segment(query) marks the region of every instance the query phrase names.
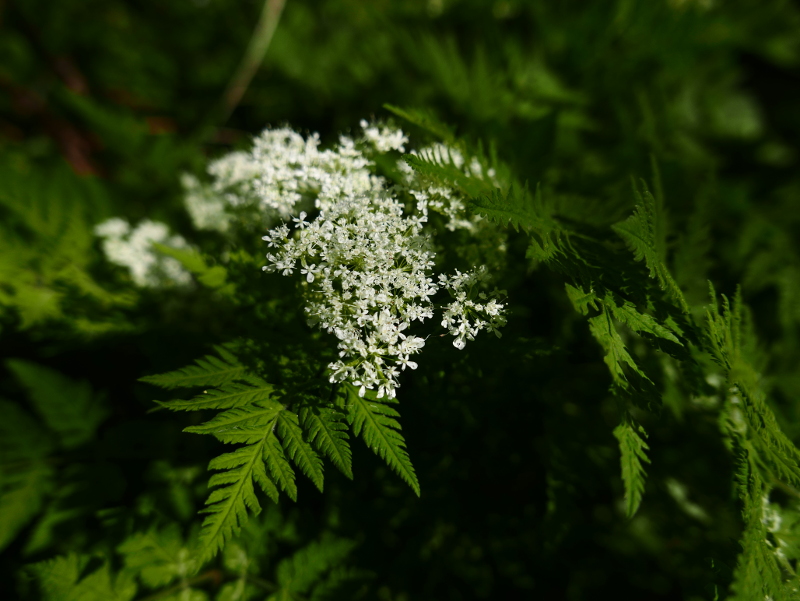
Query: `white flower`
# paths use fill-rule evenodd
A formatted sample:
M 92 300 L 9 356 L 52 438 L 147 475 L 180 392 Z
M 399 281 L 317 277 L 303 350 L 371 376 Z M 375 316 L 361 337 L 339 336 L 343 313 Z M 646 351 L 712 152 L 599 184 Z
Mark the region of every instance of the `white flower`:
M 504 307 L 494 296 L 471 301 L 485 283 L 486 271 L 435 278 L 432 234 L 423 230 L 427 226 L 429 209 L 446 215 L 449 229 L 481 230 L 476 218 L 467 216 L 464 198 L 453 189 L 420 180 L 413 171 L 403 169 L 405 185 L 395 189 L 375 173 L 374 154 L 405 150 L 408 139 L 401 130 L 362 121 L 363 137 L 358 142 L 343 135 L 334 148 L 322 150 L 316 133 L 306 138 L 287 128 L 266 130 L 255 139 L 252 151 L 232 153 L 212 163 L 208 170 L 213 180 L 206 189 L 187 179 L 187 190 L 195 191 L 193 220 L 199 228 L 201 196 L 209 216 L 222 204 L 227 219 L 244 211 L 256 211 L 265 222 L 276 224 L 263 238 L 270 248 L 264 270 L 290 276 L 298 269 L 304 279 L 305 313 L 308 323 L 335 336 L 340 358 L 329 364 L 331 382 L 351 381 L 362 396 L 372 389 L 381 397 L 395 398 L 401 370 L 418 368 L 411 357 L 422 350 L 426 340 L 410 333 L 413 323 L 434 317 L 432 297 L 444 286 L 457 301 L 446 307 L 442 322 L 461 346 L 481 330 L 500 327 Z M 467 172 L 484 178 L 481 163 L 441 144 L 424 151 L 453 162 Z M 417 207 L 409 212 L 399 194 L 412 199 Z
M 113 218 L 95 226 L 94 233 L 103 239 L 102 247 L 109 261 L 115 264 L 128 268 L 135 284 L 142 287 L 158 287 L 168 285 L 188 285 L 191 281 L 191 276 L 176 259 L 156 252 L 153 248 L 153 243 L 157 243 L 175 248 L 186 248 L 187 244 L 181 236 L 175 235 L 170 236 L 168 227 L 163 223 L 146 220 L 142 221 L 137 227 L 132 229 L 126 220 Z

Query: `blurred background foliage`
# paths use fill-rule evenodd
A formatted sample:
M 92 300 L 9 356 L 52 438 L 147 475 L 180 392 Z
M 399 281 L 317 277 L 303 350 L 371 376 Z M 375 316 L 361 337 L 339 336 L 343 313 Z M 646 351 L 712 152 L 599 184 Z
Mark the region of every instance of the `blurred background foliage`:
M 183 365 L 226 339 L 237 312 L 203 291 L 138 290 L 103 260 L 92 226 L 110 216 L 160 219 L 188 237 L 192 228 L 182 209 L 181 172 L 201 173 L 208 158 L 241 146 L 268 124 L 316 132 L 329 142 L 371 116 L 388 117 L 384 104 L 428 109 L 467 139 L 493 146 L 520 176 L 550 192 L 563 216 L 605 227 L 627 216 L 633 203 L 630 177 L 652 178 L 651 161 L 656 161 L 672 227 L 672 268 L 687 297 L 699 307 L 707 296 L 706 278 L 730 295 L 739 283 L 753 312 L 779 420 L 794 442 L 800 441 L 800 347 L 800 177 L 800 6 L 794 0 L 617 0 L 542 2 L 467 0 L 287 0 L 265 58 L 236 107 L 224 110 L 225 92 L 242 59 L 263 6 L 253 0 L 0 0 L 0 423 L 0 598 L 37 597 L 32 563 L 56 560 L 66 582 L 87 574 L 123 598 L 125 567 L 139 566 L 140 581 L 165 599 L 187 569 L 184 549 L 206 491 L 202 475 L 214 444 L 181 433 L 181 419 L 152 410 L 154 390 L 136 378 Z M 278 591 L 298 548 L 349 559 L 353 568 L 339 573 L 361 583 L 344 598 L 409 599 L 593 598 L 710 599 L 729 584 L 741 526 L 731 490 L 731 460 L 720 441 L 712 399 L 686 401 L 667 393 L 662 417 L 648 424 L 652 457 L 644 503 L 634 520 L 625 519 L 614 428 L 618 420 L 601 354 L 551 273 L 518 263 L 513 335 L 480 343 L 458 355 L 439 353 L 402 386 L 403 428 L 424 493 L 419 500 L 368 451 L 355 448 L 356 479 L 351 483 L 332 471 L 323 496 L 302 482 L 299 503 L 272 508 L 227 552 L 221 567 L 191 582 L 200 599 L 238 581 L 229 574 L 251 573 Z M 143 573 L 152 546 L 166 548 L 170 567 Z M 249 568 L 232 555 L 261 540 L 264 547 L 241 552 Z

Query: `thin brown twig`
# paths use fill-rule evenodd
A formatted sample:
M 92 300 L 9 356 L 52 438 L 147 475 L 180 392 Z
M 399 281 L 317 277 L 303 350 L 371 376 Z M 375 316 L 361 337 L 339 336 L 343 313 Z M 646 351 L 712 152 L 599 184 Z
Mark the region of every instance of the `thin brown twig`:
M 223 96 L 221 124 L 225 123 L 241 100 L 257 70 L 263 61 L 270 44 L 284 8 L 286 0 L 265 0 L 259 20 L 255 28 L 247 49 Z

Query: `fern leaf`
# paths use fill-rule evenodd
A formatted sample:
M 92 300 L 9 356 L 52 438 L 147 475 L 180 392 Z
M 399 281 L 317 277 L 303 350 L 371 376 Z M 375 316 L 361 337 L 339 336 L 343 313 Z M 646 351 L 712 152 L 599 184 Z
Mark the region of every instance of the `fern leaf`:
M 74 448 L 90 440 L 99 426 L 107 416 L 107 409 L 102 403 L 102 397 L 94 392 L 87 381 L 75 381 L 52 369 L 22 360 L 11 359 L 5 363 L 29 393 L 29 397 L 33 405 L 46 424 L 58 437 L 63 447 Z
M 161 531 L 154 529 L 144 532 L 138 532 L 129 537 L 118 547 L 118 551 L 123 555 L 126 570 L 137 575 L 146 586 L 153 588 L 166 586 L 176 579 L 196 571 L 198 566 L 191 553 L 185 548 L 178 524 L 172 524 Z
M 403 156 L 403 160 L 417 172 L 423 176 L 438 183 L 456 187 L 472 198 L 490 192 L 494 189 L 494 184 L 490 181 L 477 176 L 465 173 L 463 169 L 456 165 L 451 157 L 445 158 L 423 150 L 420 154 L 408 154 Z
M 251 444 L 220 456 L 212 460 L 209 465 L 209 470 L 222 470 L 210 477 L 209 488 L 214 488 L 206 502 L 203 512 L 208 514 L 202 525 L 199 542 L 201 563 L 213 557 L 224 545 L 228 540 L 239 532 L 243 523 L 248 519 L 248 510 L 257 515 L 261 510 L 254 486 L 254 480 L 275 503 L 278 499 L 278 490 L 267 473 L 263 458 L 264 450 L 269 438 L 274 436 L 273 430 L 277 419 L 277 415 L 261 428 L 261 437 Z
M 280 588 L 290 593 L 305 593 L 331 568 L 345 559 L 355 546 L 353 542 L 345 539 L 338 539 L 333 537 L 314 542 L 301 549 L 292 556 L 280 562 L 277 568 L 277 581 Z
M 606 353 L 604 360 L 608 367 L 615 383 L 624 389 L 628 386 L 627 378 L 625 374 L 623 366 L 626 365 L 645 379 L 649 380 L 645 373 L 640 369 L 628 352 L 612 321 L 608 310 L 605 307 L 603 313 L 588 320 L 591 333 L 604 349 Z
M 763 503 L 764 487 L 756 467 L 750 459 L 750 455 L 746 448 L 742 448 L 737 475 L 739 493 L 744 505 L 743 512 L 745 527 L 741 542 L 742 550 L 737 561 L 737 565 L 734 571 L 731 587 L 733 594 L 731 598 L 738 601 L 748 601 L 752 599 L 772 599 L 776 601 L 791 598 L 783 582 L 783 578 L 773 550 L 767 541 L 767 532 L 763 522 Z
M 220 386 L 229 382 L 241 379 L 245 374 L 245 369 L 230 352 L 222 346 L 214 346 L 215 350 L 220 356 L 219 358 L 212 355 L 208 355 L 196 361 L 196 365 L 161 374 L 143 377 L 140 381 L 168 389 L 210 386 Z
M 53 487 L 55 472 L 53 468 L 43 462 L 35 462 L 17 470 L 12 474 L 0 468 L 0 550 L 4 549 L 31 520 L 41 511 L 46 497 Z
M 383 107 L 401 118 L 433 134 L 448 143 L 452 143 L 455 138 L 454 134 L 451 128 L 437 119 L 429 112 L 417 109 L 405 109 L 388 104 L 384 104 Z
M 634 256 L 637 261 L 644 261 L 650 272 L 650 277 L 657 278 L 660 286 L 677 304 L 684 313 L 689 313 L 689 308 L 682 292 L 665 265 L 665 242 L 662 233 L 663 229 L 662 218 L 655 199 L 651 193 L 645 189 L 643 194 L 637 193 L 637 204 L 632 215 L 627 219 L 612 227 L 634 252 Z
M 289 463 L 284 453 L 283 448 L 277 438 L 273 435 L 268 438 L 264 446 L 264 459 L 269 469 L 273 479 L 287 494 L 293 501 L 297 501 L 297 491 L 294 472 Z
M 682 346 L 682 344 L 672 331 L 662 325 L 651 316 L 647 314 L 640 313 L 633 304 L 627 301 L 620 305 L 613 302 L 613 300 L 607 300 L 606 304 L 610 306 L 613 316 L 619 321 L 623 323 L 633 330 L 639 333 L 645 333 L 668 340 Z
M 598 310 L 597 303 L 601 300 L 591 291 L 588 293 L 567 283 L 566 286 L 567 295 L 576 311 L 583 315 L 588 315 L 589 309 Z
M 644 490 L 645 474 L 642 462 L 650 463 L 646 453 L 649 448 L 639 434 L 646 436 L 643 428 L 639 424 L 635 426 L 627 420 L 615 428 L 614 435 L 618 439 L 621 455 L 621 464 L 622 476 L 625 488 L 625 504 L 628 517 L 632 517 L 636 512 L 641 502 Z
M 557 228 L 555 222 L 537 211 L 537 206 L 541 201 L 540 191 L 536 191 L 539 198 L 539 203 L 532 197 L 527 187 L 520 188 L 510 187 L 505 194 L 500 190 L 495 188 L 471 199 L 470 206 L 479 214 L 500 225 L 505 226 L 511 225 L 517 231 L 521 229 L 528 231 L 549 231 Z
M 315 445 L 319 451 L 329 458 L 336 467 L 349 478 L 353 479 L 352 468 L 352 456 L 346 424 L 342 421 L 345 416 L 341 411 L 334 407 L 303 407 L 300 411 L 300 417 L 307 434 L 309 442 Z
M 251 376 L 245 376 L 241 378 L 245 382 L 230 382 L 223 384 L 218 388 L 207 390 L 189 400 L 175 400 L 157 403 L 162 406 L 173 411 L 191 411 L 209 409 L 229 409 L 243 406 L 270 399 L 271 395 L 274 391 L 274 387 L 270 384 L 259 378 Z
M 279 412 L 283 410 L 283 406 L 276 401 L 266 401 L 241 407 L 237 407 L 220 413 L 204 424 L 184 428 L 185 432 L 201 434 L 211 434 L 224 443 L 240 443 L 251 444 L 260 439 L 262 435 L 262 430 L 265 424 L 274 422 Z
M 359 396 L 351 384 L 346 384 L 348 419 L 352 426 L 354 435 L 361 435 L 368 446 L 377 454 L 399 475 L 410 485 L 416 494 L 420 496 L 420 487 L 412 464 L 406 449 L 406 443 L 400 432 L 400 425 L 395 418 L 400 416 L 396 410 L 380 401 Z
M 333 601 L 341 599 L 352 599 L 363 598 L 364 594 L 365 581 L 375 577 L 375 573 L 366 570 L 343 566 L 339 566 L 332 569 L 328 575 L 318 584 L 314 588 L 309 601 Z
M 278 432 L 282 439 L 286 451 L 295 464 L 308 476 L 319 490 L 323 491 L 323 464 L 321 459 L 310 445 L 304 438 L 299 422 L 298 414 L 287 410 L 280 413 L 278 419 Z
M 37 583 L 44 601 L 130 601 L 136 596 L 136 586 L 132 579 L 124 573 L 113 578 L 108 564 L 82 578 L 82 573 L 89 563 L 89 557 L 72 554 L 67 556 L 61 556 L 26 567 Z
M 50 434 L 30 415 L 15 403 L 0 400 L 0 491 L 0 551 L 10 544 L 21 530 L 42 510 L 46 498 L 52 489 L 55 471 L 46 459 L 56 446 Z

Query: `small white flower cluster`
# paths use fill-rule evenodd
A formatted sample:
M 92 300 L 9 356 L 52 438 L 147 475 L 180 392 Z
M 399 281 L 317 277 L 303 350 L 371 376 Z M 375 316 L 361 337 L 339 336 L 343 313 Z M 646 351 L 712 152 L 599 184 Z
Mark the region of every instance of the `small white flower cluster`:
M 505 296 L 506 292 L 495 289 L 491 296 L 482 291 L 477 294 L 478 299 L 485 302 L 476 302 L 472 297 L 477 285 L 488 280 L 488 270 L 484 265 L 468 273 L 463 274 L 457 270 L 455 275 L 448 276 L 444 274 L 439 274 L 439 282 L 441 286 L 449 291 L 455 300 L 445 308 L 441 325 L 448 329 L 449 333 L 455 337 L 454 346 L 459 349 L 463 349 L 467 340 L 472 341 L 477 334 L 483 329 L 495 333 L 497 337 L 501 337 L 500 327 L 506 324 L 504 313 L 505 305 L 496 298 L 500 296 Z
M 378 153 L 386 153 L 390 151 L 394 151 L 405 152 L 405 145 L 409 140 L 402 130 L 393 128 L 388 126 L 379 126 L 375 124 L 370 124 L 365 120 L 361 120 L 360 125 L 364 132 L 364 141 L 371 145 Z
M 365 157 L 353 139 L 346 136 L 341 136 L 337 149 L 319 150 L 319 136 L 314 134 L 305 139 L 289 128 L 267 129 L 255 139 L 252 151 L 231 153 L 210 163 L 207 171 L 212 178 L 211 185 L 205 186 L 192 176 L 184 174 L 182 181 L 186 192 L 185 203 L 194 225 L 199 230 L 227 231 L 232 217 L 228 208 L 254 207 L 266 224 L 286 219 L 299 208 L 311 208 L 317 196 L 335 196 L 367 193 L 376 188 L 377 180 L 371 173 L 372 162 Z M 402 131 L 384 126 L 380 127 L 363 122 L 364 135 L 361 141 L 381 154 L 392 150 L 403 151 L 407 138 Z
M 157 253 L 152 246 L 153 242 L 176 248 L 187 248 L 185 240 L 179 235 L 170 235 L 168 227 L 163 223 L 146 220 L 142 221 L 134 229 L 126 220 L 119 218 L 112 218 L 95 226 L 94 233 L 103 239 L 102 246 L 104 252 L 110 262 L 128 268 L 135 284 L 142 287 L 158 287 L 166 285 L 188 285 L 191 281 L 191 276 L 176 259 Z
M 349 381 L 358 386 L 361 396 L 368 390 L 376 390 L 378 398 L 395 396 L 400 372 L 406 368 L 415 369 L 418 364 L 411 358 L 424 347 L 425 340 L 408 332 L 412 323 L 434 317 L 432 297 L 444 286 L 456 299 L 446 307 L 444 324 L 455 338 L 454 346 L 460 349 L 482 329 L 496 332 L 504 322 L 504 305 L 493 296 L 480 293 L 481 303 L 473 300 L 472 295 L 488 276 L 485 268 L 466 274 L 440 276 L 438 285 L 433 278 L 434 254 L 430 238 L 422 231 L 428 215 L 421 211 L 405 215 L 403 206 L 383 179 L 371 173 L 372 164 L 353 144 L 342 138 L 337 149 L 325 152 L 327 165 L 339 164 L 340 172 L 322 172 L 308 167 L 293 171 L 296 181 L 281 186 L 291 194 L 282 198 L 288 207 L 299 198 L 290 192 L 315 188 L 317 217 L 310 221 L 305 210 L 293 219 L 294 229 L 283 223 L 263 237 L 271 249 L 264 269 L 291 276 L 296 270 L 305 279 L 306 313 L 311 323 L 338 337 L 339 359 L 329 364 L 331 382 Z M 401 149 L 406 137 L 377 129 L 372 134 L 376 147 Z M 275 140 L 265 131 L 255 152 L 265 161 L 264 140 Z M 259 181 L 275 182 L 272 175 L 278 168 L 269 167 Z M 316 153 L 317 140 L 314 136 L 311 145 Z

